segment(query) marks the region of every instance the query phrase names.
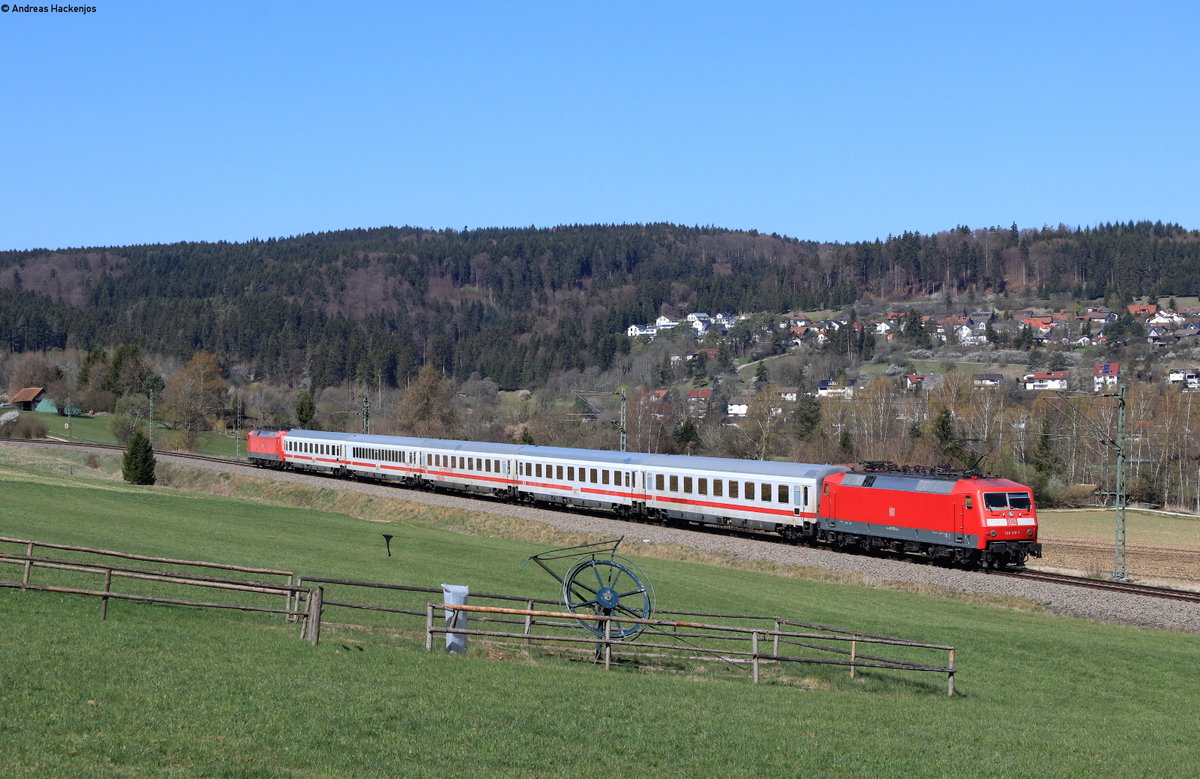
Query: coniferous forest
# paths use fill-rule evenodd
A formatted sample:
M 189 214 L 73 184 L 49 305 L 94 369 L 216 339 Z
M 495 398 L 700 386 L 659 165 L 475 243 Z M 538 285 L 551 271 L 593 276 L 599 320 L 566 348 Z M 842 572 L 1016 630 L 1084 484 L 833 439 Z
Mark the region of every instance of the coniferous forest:
M 428 230 L 413 228 L 360 229 L 236 243 L 187 243 L 0 253 L 0 347 L 16 353 L 70 348 L 87 350 L 124 344 L 184 359 L 202 349 L 243 364 L 269 381 L 320 388 L 348 382 L 400 387 L 427 364 L 461 381 L 476 372 L 505 388 L 538 386 L 556 371 L 607 367 L 630 346 L 624 328 L 669 312 L 777 312 L 844 308 L 864 299 L 906 301 L 934 295 L 969 310 L 988 295 L 1130 300 L 1141 295 L 1200 295 L 1200 234 L 1169 223 L 1134 222 L 1086 228 L 959 228 L 932 235 L 910 233 L 868 242 L 826 244 L 767 234 L 665 224 L 569 226 L 545 229 Z

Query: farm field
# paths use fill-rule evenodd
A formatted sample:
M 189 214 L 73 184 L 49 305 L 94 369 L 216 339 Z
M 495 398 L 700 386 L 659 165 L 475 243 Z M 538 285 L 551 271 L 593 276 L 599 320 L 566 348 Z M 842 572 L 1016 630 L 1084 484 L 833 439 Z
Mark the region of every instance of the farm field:
M 1179 584 L 1193 588 L 1200 582 L 1200 517 L 1147 511 L 1128 510 L 1126 518 L 1126 555 L 1128 573 L 1139 581 Z M 1030 562 L 1033 567 L 1080 572 L 1086 575 L 1107 576 L 1114 568 L 1114 511 L 1110 509 L 1072 509 L 1039 511 L 1039 538 L 1044 546 L 1044 558 Z
M 102 623 L 95 601 L 77 596 L 0 589 L 0 658 L 0 761 L 6 773 L 48 776 L 137 774 L 302 776 L 403 775 L 818 775 L 1191 776 L 1200 751 L 1186 726 L 1200 695 L 1192 670 L 1200 660 L 1200 636 L 1104 625 L 1048 615 L 1035 604 L 962 595 L 929 595 L 848 585 L 675 557 L 669 549 L 634 558 L 654 583 L 660 608 L 770 614 L 958 647 L 957 696 L 946 697 L 943 677 L 865 671 L 853 681 L 839 668 L 807 667 L 793 678 L 761 684 L 697 667 L 652 673 L 627 666 L 608 673 L 590 664 L 535 654 L 517 661 L 497 659 L 479 643 L 463 658 L 425 652 L 419 636 L 329 627 L 316 648 L 299 640 L 295 627 L 270 616 L 116 602 Z M 520 564 L 536 551 L 586 540 L 513 526 L 491 517 L 385 500 L 166 467 L 168 487 L 134 488 L 114 477 L 116 457 L 94 458 L 0 446 L 0 535 L 150 554 L 288 569 L 305 574 L 437 587 L 442 582 L 469 584 L 473 590 L 552 598 L 558 588 L 543 572 Z M 380 535 L 395 535 L 388 558 Z

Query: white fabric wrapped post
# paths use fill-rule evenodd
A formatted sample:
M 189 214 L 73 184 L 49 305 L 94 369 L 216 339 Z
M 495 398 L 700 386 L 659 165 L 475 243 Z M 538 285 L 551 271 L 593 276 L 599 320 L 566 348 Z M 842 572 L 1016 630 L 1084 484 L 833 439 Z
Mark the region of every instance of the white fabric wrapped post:
M 444 603 L 451 605 L 467 605 L 469 590 L 468 586 L 442 584 Z M 466 635 L 454 633 L 446 633 L 446 652 L 453 654 L 461 654 L 467 652 L 468 639 Z M 467 612 L 446 610 L 446 628 L 467 629 Z

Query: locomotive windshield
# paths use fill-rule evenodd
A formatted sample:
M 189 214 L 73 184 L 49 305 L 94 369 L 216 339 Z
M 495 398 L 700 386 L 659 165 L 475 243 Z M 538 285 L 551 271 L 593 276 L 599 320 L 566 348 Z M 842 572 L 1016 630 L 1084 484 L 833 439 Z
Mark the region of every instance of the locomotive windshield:
M 1008 493 L 996 492 L 994 493 L 984 493 L 985 506 L 988 510 L 997 511 L 1010 509 L 1019 510 L 1031 510 L 1032 504 L 1029 493 L 1023 492 L 1014 492 Z

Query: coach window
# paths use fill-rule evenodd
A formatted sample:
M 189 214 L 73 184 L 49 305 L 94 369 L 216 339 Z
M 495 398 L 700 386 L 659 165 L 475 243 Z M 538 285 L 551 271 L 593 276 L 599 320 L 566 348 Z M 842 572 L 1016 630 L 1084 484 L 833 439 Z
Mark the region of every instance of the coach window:
M 713 495 L 716 497 L 723 497 L 723 491 L 724 481 L 720 479 L 713 479 Z
M 625 472 L 625 485 L 628 489 L 632 487 L 632 474 L 629 472 Z
M 575 470 L 574 466 L 567 466 L 567 481 L 575 481 Z
M 707 478 L 698 478 L 698 493 L 701 495 L 708 495 L 708 482 Z
M 693 478 L 689 476 L 685 476 L 683 482 L 683 492 L 686 494 L 691 494 L 693 490 Z
M 563 480 L 564 476 L 563 470 L 563 466 L 559 465 L 556 468 L 556 479 Z
M 972 510 L 973 506 L 972 496 L 967 495 L 965 498 L 964 506 L 966 510 Z
M 761 499 L 765 502 L 772 502 L 772 491 L 771 489 L 772 485 L 765 483 L 761 485 Z
M 540 478 L 543 476 L 543 469 L 541 463 L 537 463 L 534 467 L 535 467 L 535 474 L 534 472 L 535 477 Z
M 756 483 L 752 482 L 745 482 L 745 497 L 749 500 L 757 500 L 756 489 Z
M 678 492 L 678 475 L 671 475 L 669 478 L 669 490 L 672 492 Z
M 607 469 L 601 469 L 601 474 L 602 484 L 607 485 L 610 483 L 610 471 Z
M 660 492 L 664 490 L 664 474 L 655 474 L 655 489 Z
M 598 482 L 597 469 L 591 467 L 590 472 L 590 477 L 588 481 L 593 484 L 597 484 Z
M 777 490 L 777 498 L 778 502 L 782 503 L 786 503 L 788 494 L 788 487 L 785 485 L 778 485 Z

